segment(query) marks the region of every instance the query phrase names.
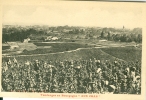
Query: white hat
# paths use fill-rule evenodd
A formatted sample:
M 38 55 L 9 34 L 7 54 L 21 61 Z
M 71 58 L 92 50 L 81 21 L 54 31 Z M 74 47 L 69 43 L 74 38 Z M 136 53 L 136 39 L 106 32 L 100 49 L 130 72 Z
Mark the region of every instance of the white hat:
M 80 69 L 80 66 L 77 66 L 78 69 Z
M 137 79 L 141 77 L 139 76 L 134 77 Z
M 98 74 L 101 70 L 101 68 L 98 68 L 97 71 Z
M 100 60 L 98 60 L 96 61 L 100 63 Z
M 30 65 L 30 63 L 28 61 L 24 64 L 29 65 Z
M 129 73 L 129 69 L 130 70 L 128 66 L 126 69 Z
M 107 85 L 110 83 L 106 80 L 105 83 Z
M 114 63 L 117 63 L 117 61 L 114 61 Z
M 113 85 L 109 85 L 112 89 L 116 89 L 117 88 Z

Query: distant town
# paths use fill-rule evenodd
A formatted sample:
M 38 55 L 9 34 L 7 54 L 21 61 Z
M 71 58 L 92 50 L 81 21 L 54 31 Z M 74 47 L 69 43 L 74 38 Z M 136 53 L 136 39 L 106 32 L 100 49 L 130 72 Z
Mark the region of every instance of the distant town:
M 35 50 L 39 48 L 40 47 L 37 47 L 35 43 L 44 42 L 48 42 L 52 43 L 52 42 L 75 43 L 80 44 L 80 43 L 84 44 L 95 45 L 96 43 L 110 41 L 116 42 L 137 43 L 135 44 L 143 42 L 142 41 L 142 29 L 140 28 L 128 29 L 123 26 L 120 26 L 122 27 L 118 29 L 116 28 L 98 27 L 85 27 L 65 26 L 55 26 L 57 27 L 51 26 L 42 26 L 36 25 L 32 26 L 8 25 L 3 25 L 2 36 L 2 40 L 3 44 L 2 45 L 3 53 L 12 51 L 16 51 L 19 53 L 24 52 L 24 50 L 30 51 L 31 50 Z M 42 49 L 45 48 L 50 48 L 48 47 L 41 47 Z
M 140 28 L 128 29 L 123 26 L 119 29 L 113 28 L 109 28 L 103 27 L 105 28 L 99 27 L 83 27 L 65 26 L 58 26 L 54 27 L 46 26 L 41 26 L 37 25 L 31 26 L 26 26 L 8 25 L 4 25 L 3 28 L 3 36 L 2 43 L 16 41 L 26 42 L 43 41 L 55 41 L 68 40 L 81 39 L 104 39 L 112 41 L 130 42 L 134 41 L 135 42 L 142 42 L 142 29 Z

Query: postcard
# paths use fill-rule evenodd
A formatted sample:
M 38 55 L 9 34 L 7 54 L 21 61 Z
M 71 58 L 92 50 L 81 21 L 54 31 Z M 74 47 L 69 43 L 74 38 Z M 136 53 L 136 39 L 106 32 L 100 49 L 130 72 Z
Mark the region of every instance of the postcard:
M 146 87 L 145 86 L 145 40 L 144 40 L 146 29 L 146 4 L 135 2 L 108 2 L 86 1 L 51 1 L 43 0 L 33 1 L 6 0 L 1 3 L 1 32 L 1 75 L 0 96 L 6 97 L 45 98 L 53 98 L 86 99 L 114 100 L 116 99 L 121 100 L 125 99 L 144 100 Z

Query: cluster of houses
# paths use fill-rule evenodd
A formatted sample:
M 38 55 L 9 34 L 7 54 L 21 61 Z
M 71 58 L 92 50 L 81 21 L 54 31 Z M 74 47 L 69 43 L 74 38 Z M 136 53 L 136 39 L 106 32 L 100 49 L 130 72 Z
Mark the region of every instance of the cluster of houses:
M 20 41 L 11 42 L 7 42 L 2 44 L 2 47 L 6 47 L 11 50 L 13 50 L 20 49 L 20 45 L 25 45 L 26 42 L 27 44 L 30 40 L 30 38 L 27 38 L 26 40 L 25 38 L 22 44 Z
M 36 41 L 32 40 L 30 38 L 24 39 L 24 41 L 23 42 L 20 42 L 20 41 L 15 41 L 15 42 L 7 42 L 2 44 L 2 47 L 6 49 L 10 49 L 10 50 L 16 50 L 16 49 L 19 49 L 25 45 L 26 46 L 26 45 L 32 44 L 32 42 L 36 42 Z M 45 38 L 45 41 L 49 41 L 50 40 L 50 41 L 54 41 L 59 39 L 58 37 L 49 36 Z M 38 41 L 37 41 L 38 42 Z M 42 42 L 42 41 L 41 42 Z M 3 49 L 4 50 L 4 49 Z
M 30 38 L 26 38 L 28 39 L 24 39 L 24 41 L 22 42 L 27 43 L 30 41 Z
M 60 39 L 58 37 L 48 36 L 47 38 L 46 36 L 44 40 L 47 41 L 54 41 Z

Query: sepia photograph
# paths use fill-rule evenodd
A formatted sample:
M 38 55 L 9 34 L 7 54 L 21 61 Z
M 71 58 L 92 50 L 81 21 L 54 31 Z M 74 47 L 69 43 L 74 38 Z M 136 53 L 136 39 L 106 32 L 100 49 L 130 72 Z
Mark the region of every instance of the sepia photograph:
M 142 21 L 143 9 L 142 7 L 128 4 L 125 7 L 111 4 L 109 6 L 103 5 L 104 3 L 92 2 L 85 2 L 81 6 L 79 2 L 73 2 L 68 4 L 63 2 L 58 3 L 54 3 L 46 5 L 3 5 L 2 10 L 2 50 L 1 73 L 1 93 L 42 93 L 41 96 L 46 96 L 46 93 L 55 93 L 65 95 L 64 93 L 71 94 L 114 94 L 133 95 L 142 95 L 142 58 L 143 36 L 143 26 Z

